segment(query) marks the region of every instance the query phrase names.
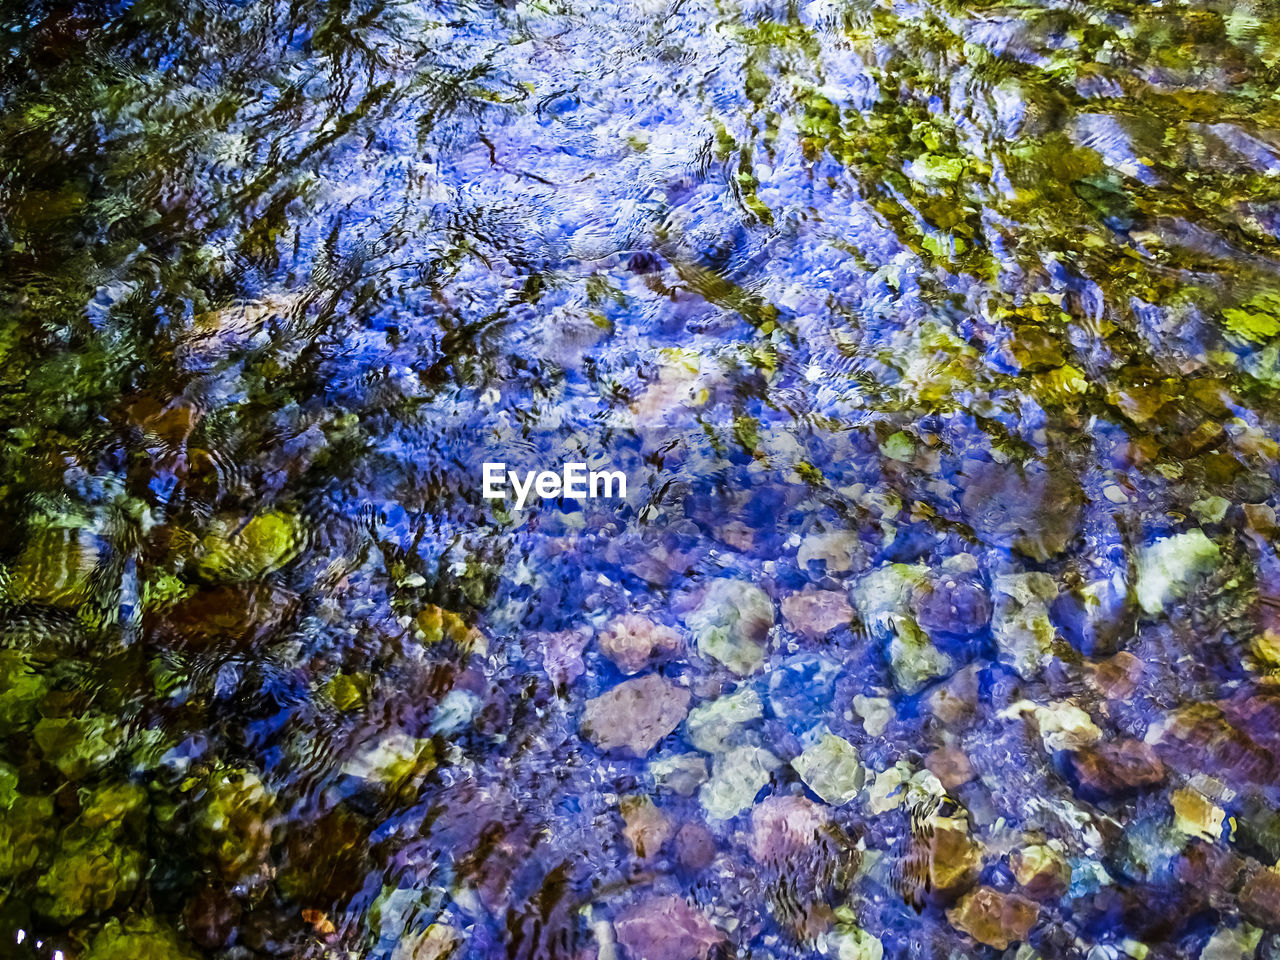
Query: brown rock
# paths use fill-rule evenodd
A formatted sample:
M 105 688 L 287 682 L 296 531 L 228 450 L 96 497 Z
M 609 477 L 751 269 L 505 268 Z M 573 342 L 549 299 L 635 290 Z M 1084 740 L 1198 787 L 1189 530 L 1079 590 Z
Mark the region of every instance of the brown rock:
M 291 592 L 264 584 L 234 584 L 203 589 L 169 606 L 143 616 L 144 629 L 174 645 L 195 649 L 224 646 L 242 649 L 255 647 L 267 642 L 282 629 L 297 608 L 299 598 Z
M 783 918 L 783 923 L 790 934 L 798 943 L 809 943 L 815 941 L 830 930 L 835 922 L 835 914 L 830 904 L 823 900 L 810 900 L 796 907 L 794 913 Z
M 637 859 L 643 860 L 655 857 L 664 843 L 669 839 L 673 831 L 673 826 L 661 809 L 647 796 L 632 796 L 622 798 L 620 808 L 624 823 L 623 834 L 631 846 Z
M 716 854 L 716 842 L 714 837 L 704 825 L 696 822 L 690 822 L 682 826 L 675 839 L 676 855 L 678 862 L 687 869 L 695 871 L 703 870 L 713 862 Z
M 454 955 L 462 938 L 460 931 L 442 923 L 433 923 L 424 930 L 402 936 L 391 955 L 390 960 L 447 960 Z
M 1277 532 L 1277 517 L 1274 508 L 1265 503 L 1248 503 L 1243 505 L 1243 510 L 1247 524 L 1253 532 L 1263 537 L 1270 538 Z
M 821 841 L 823 831 L 830 819 L 825 808 L 802 796 L 770 796 L 751 811 L 752 831 L 748 846 L 752 856 L 760 864 L 779 865 L 802 855 Z
M 456 865 L 457 875 L 474 887 L 483 906 L 493 914 L 504 914 L 518 896 L 516 883 L 521 871 L 530 861 L 539 842 L 538 833 L 531 823 L 518 821 L 518 815 L 513 811 L 511 820 L 486 825 L 480 842 L 461 856 Z M 558 903 L 552 910 L 561 909 Z
M 923 817 L 912 814 L 910 839 L 900 861 L 895 863 L 893 871 L 894 883 L 906 902 L 919 912 L 929 902 L 950 902 L 977 883 L 982 869 L 982 848 L 969 834 L 965 820 L 939 816 Z
M 1126 651 L 1122 651 L 1107 659 L 1102 660 L 1091 667 L 1093 685 L 1107 698 L 1117 700 L 1125 700 L 1134 693 L 1142 676 L 1144 667 L 1141 659 Z
M 1039 900 L 1055 899 L 1062 896 L 1069 887 L 1071 876 L 1071 867 L 1059 851 L 1045 844 L 1031 844 L 1010 854 L 1010 866 L 1018 883 L 1026 890 L 1027 894 Z
M 944 820 L 934 830 L 930 845 L 930 875 L 934 891 L 944 896 L 953 896 L 975 884 L 980 876 L 982 865 L 982 848 L 969 834 L 966 828 L 958 824 L 949 824 Z
M 1062 552 L 1075 537 L 1079 529 L 1082 494 L 1078 485 L 1066 471 L 1050 470 L 1037 466 L 1023 467 L 1013 464 L 967 463 L 965 488 L 962 500 L 962 510 L 976 532 L 989 542 L 999 546 L 1010 547 L 1030 558 L 1042 562 Z
M 163 407 L 153 401 L 135 406 L 131 412 L 145 432 L 160 440 L 165 446 L 172 449 L 182 448 L 202 417 L 202 413 L 199 407 L 187 400 L 175 399 Z
M 1173 450 L 1178 457 L 1189 458 L 1217 444 L 1225 431 L 1222 422 L 1215 419 L 1206 419 L 1194 428 L 1181 431 L 1174 437 Z
M 833 630 L 850 623 L 853 617 L 853 611 L 845 594 L 841 591 L 807 588 L 800 592 L 791 594 L 782 600 L 781 609 L 789 629 L 811 640 L 820 639 Z
M 951 790 L 973 779 L 974 771 L 966 754 L 960 748 L 952 746 L 943 746 L 933 751 L 926 757 L 925 764 L 928 770 L 935 775 L 947 790 Z
M 371 862 L 369 852 L 372 847 L 368 825 L 339 805 L 319 819 L 296 828 L 286 837 L 284 845 L 285 861 L 278 876 L 279 885 L 293 900 L 303 903 L 331 903 L 352 897 L 361 885 Z M 268 863 L 265 852 L 257 859 Z M 239 834 L 231 834 L 235 843 L 240 840 Z
M 1021 372 L 1027 373 L 1047 370 L 1059 367 L 1067 361 L 1061 342 L 1048 330 L 1035 324 L 1024 324 L 1014 328 L 1011 338 L 1001 348 L 1000 354 L 1004 360 L 1017 366 Z
M 946 912 L 948 920 L 954 928 L 968 935 L 979 942 L 1000 950 L 1006 949 L 1011 943 L 1025 939 L 1038 918 L 1039 906 L 1035 902 L 1017 894 L 1005 893 L 984 885 L 966 895 L 956 906 Z
M 1232 850 L 1194 838 L 1175 862 L 1174 875 L 1183 888 L 1202 903 L 1206 903 L 1216 909 L 1235 909 L 1235 892 L 1246 861 Z
M 187 902 L 183 915 L 188 936 L 199 945 L 211 949 L 217 949 L 228 945 L 240 922 L 242 910 L 238 900 L 213 887 L 204 887 Z
M 755 539 L 754 532 L 752 528 L 740 520 L 734 519 L 721 526 L 717 532 L 719 539 L 729 546 L 740 552 L 747 553 L 754 549 Z
M 927 700 L 928 706 L 933 715 L 946 726 L 951 728 L 965 725 L 974 716 L 979 693 L 977 669 L 973 665 L 958 672 L 943 684 L 930 693 Z
M 1267 692 L 1245 695 L 1217 703 L 1197 703 L 1178 709 L 1161 737 L 1161 755 L 1180 768 L 1194 768 L 1229 781 L 1237 788 L 1249 784 L 1270 786 L 1280 780 L 1280 693 Z
M 1268 927 L 1280 926 L 1280 868 L 1272 867 L 1259 870 L 1248 879 L 1241 890 L 1239 900 L 1241 911 L 1255 923 Z
M 683 638 L 675 629 L 655 622 L 647 617 L 637 614 L 628 614 L 614 620 L 600 633 L 599 642 L 601 651 L 626 674 L 634 674 L 648 666 L 666 661 L 678 655 L 684 648 Z
M 1130 739 L 1104 741 L 1077 751 L 1073 756 L 1074 767 L 1082 787 L 1100 794 L 1116 794 L 1132 789 L 1156 785 L 1165 779 L 1165 767 L 1152 746 L 1141 741 Z
M 1134 385 L 1126 387 L 1114 387 L 1108 391 L 1108 401 L 1116 407 L 1135 424 L 1140 425 L 1147 423 L 1152 419 L 1168 399 L 1168 393 L 1158 384 Z
M 585 707 L 582 726 L 584 734 L 602 751 L 626 749 L 639 758 L 645 755 L 664 737 L 673 731 L 687 714 L 691 694 L 688 690 L 674 686 L 655 673 L 625 681 L 600 696 L 588 701 Z
M 702 912 L 692 907 L 680 896 L 652 897 L 630 907 L 614 923 L 615 937 L 625 950 L 628 960 L 706 960 L 712 948 L 723 941 L 723 936 Z

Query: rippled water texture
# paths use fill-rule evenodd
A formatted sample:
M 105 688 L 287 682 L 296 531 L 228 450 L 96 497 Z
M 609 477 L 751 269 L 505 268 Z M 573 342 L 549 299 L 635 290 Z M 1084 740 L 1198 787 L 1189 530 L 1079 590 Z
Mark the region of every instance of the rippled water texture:
M 0 957 L 78 960 L 265 958 L 708 960 L 739 957 L 1275 960 L 1280 954 L 1280 566 L 1276 555 L 1280 364 L 1280 11 L 1272 0 L 1211 3 L 903 0 L 433 3 L 422 0 L 149 0 L 85 3 L 6 4 L 0 77 Z M 574 461 L 627 474 L 627 499 L 513 502 L 481 497 L 480 465 L 500 460 L 522 471 Z

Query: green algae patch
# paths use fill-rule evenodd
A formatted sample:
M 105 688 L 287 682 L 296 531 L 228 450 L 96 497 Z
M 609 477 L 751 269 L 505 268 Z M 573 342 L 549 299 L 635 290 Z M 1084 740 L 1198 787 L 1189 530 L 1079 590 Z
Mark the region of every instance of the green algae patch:
M 120 727 L 103 718 L 45 718 L 35 725 L 33 736 L 46 760 L 58 769 L 69 780 L 82 780 L 99 771 L 114 759 L 122 747 L 123 733 Z
M 9 798 L 0 811 L 0 879 L 14 879 L 34 867 L 51 840 L 54 832 L 52 827 L 53 803 L 50 798 L 26 796 L 12 792 L 16 779 L 16 775 L 8 788 Z
M 1233 338 L 1256 343 L 1265 342 L 1280 333 L 1280 293 L 1266 293 L 1255 296 L 1236 307 L 1223 310 L 1222 314 L 1227 331 Z
M 6 593 L 9 600 L 18 603 L 39 603 L 62 607 L 73 607 L 84 601 L 90 594 L 90 577 L 98 560 L 98 551 L 92 537 L 86 531 L 60 526 L 42 526 L 33 531 L 25 547 L 8 572 Z
M 181 939 L 176 932 L 155 918 L 148 917 L 133 917 L 123 922 L 117 919 L 110 920 L 90 943 L 88 951 L 84 955 L 84 960 L 198 960 L 199 955 Z
M 145 870 L 146 862 L 141 852 L 119 845 L 108 835 L 73 825 L 64 831 L 51 864 L 37 882 L 37 909 L 46 917 L 63 924 L 69 923 L 87 912 L 105 910 L 136 887 Z
M 38 719 L 40 705 L 49 690 L 48 683 L 42 675 L 36 672 L 33 661 L 28 655 L 16 650 L 0 650 L 0 734 L 7 734 L 28 727 Z
M 199 811 L 194 819 L 200 850 L 220 864 L 224 877 L 232 881 L 263 863 L 271 844 L 271 832 L 274 821 L 275 795 L 254 772 L 244 769 L 223 767 L 213 771 L 205 778 L 188 780 L 183 788 L 199 802 Z
M 94 829 L 113 831 L 117 829 L 136 812 L 144 810 L 147 802 L 147 791 L 139 784 L 124 781 L 108 784 L 94 791 L 81 790 L 81 811 L 79 819 L 84 826 Z
M 279 569 L 294 556 L 302 541 L 302 528 L 297 518 L 285 513 L 275 511 L 256 515 L 235 533 L 212 532 L 202 541 L 203 553 L 197 565 L 197 570 L 201 577 L 214 582 L 248 582 Z

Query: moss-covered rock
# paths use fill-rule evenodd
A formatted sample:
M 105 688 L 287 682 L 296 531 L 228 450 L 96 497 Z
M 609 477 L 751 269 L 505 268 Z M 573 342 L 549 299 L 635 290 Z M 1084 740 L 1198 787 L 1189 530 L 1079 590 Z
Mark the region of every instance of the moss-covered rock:
M 700 789 L 699 800 L 708 817 L 721 820 L 730 819 L 750 807 L 761 789 L 769 782 L 772 772 L 782 763 L 777 757 L 763 748 L 752 746 L 736 747 L 717 757 L 714 763 L 711 777 Z
M 44 718 L 35 725 L 33 736 L 45 758 L 70 780 L 81 780 L 99 771 L 114 759 L 120 750 L 124 739 L 123 730 L 103 717 L 84 717 L 80 718 Z
M 18 783 L 19 778 L 17 770 L 9 764 L 0 761 L 0 811 L 7 810 L 19 798 Z
M 1197 528 L 1158 540 L 1142 550 L 1138 559 L 1136 590 L 1139 603 L 1146 614 L 1154 616 L 1164 611 L 1166 604 L 1187 594 L 1197 580 L 1202 578 L 1217 566 L 1221 552 L 1219 546 Z
M 763 717 L 763 703 L 759 694 L 751 687 L 745 686 L 735 692 L 721 696 L 690 711 L 685 723 L 685 738 L 700 750 L 713 754 L 725 751 L 742 727 Z
M 369 743 L 346 762 L 341 769 L 344 774 L 394 789 L 419 780 L 436 766 L 436 754 L 433 742 L 428 738 L 416 738 L 399 729 L 392 729 Z
M 340 674 L 333 677 L 324 687 L 324 691 L 337 709 L 345 712 L 359 709 L 365 703 L 369 684 L 367 675 L 356 675 Z
M 53 835 L 52 819 L 53 805 L 51 798 L 26 796 L 15 793 L 16 776 L 5 791 L 10 796 L 0 815 L 0 879 L 10 879 L 20 875 L 35 866 Z
M 764 662 L 766 638 L 774 623 L 775 615 L 772 600 L 758 587 L 745 581 L 717 578 L 709 584 L 698 607 L 686 617 L 686 622 L 696 637 L 698 649 L 702 655 L 720 662 L 739 675 L 751 674 L 760 669 Z
M 225 877 L 230 880 L 238 879 L 243 873 L 263 865 L 271 843 L 275 799 L 273 791 L 251 770 L 219 766 L 204 778 L 187 781 L 184 787 L 198 806 L 198 811 L 193 818 L 200 850 L 219 864 Z
M 865 627 L 880 637 L 886 636 L 892 631 L 895 617 L 907 614 L 912 593 L 927 580 L 928 570 L 923 566 L 898 563 L 889 563 L 863 574 L 851 591 L 851 599 Z
M 134 889 L 144 873 L 146 860 L 141 852 L 116 843 L 107 833 L 98 832 L 76 824 L 64 831 L 49 869 L 42 874 L 37 883 L 39 894 L 36 907 L 43 915 L 59 923 L 69 923 L 87 912 L 107 910 L 121 897 Z
M 949 675 L 956 667 L 950 656 L 935 647 L 928 636 L 909 617 L 896 617 L 895 622 L 895 633 L 889 645 L 889 659 L 895 685 L 904 693 L 913 695 L 934 679 Z
M 1264 342 L 1280 334 L 1280 294 L 1269 292 L 1257 295 L 1235 307 L 1226 309 L 1222 311 L 1225 326 L 1231 337 L 1243 342 Z
M 993 583 L 994 605 L 992 632 L 1001 661 L 1011 666 L 1026 680 L 1035 677 L 1050 654 L 1057 632 L 1050 615 L 1049 606 L 1058 595 L 1058 588 L 1052 577 L 1042 572 L 999 575 Z
M 824 802 L 838 806 L 849 802 L 855 798 L 862 788 L 866 776 L 856 748 L 846 740 L 833 734 L 825 733 L 793 760 L 791 764 L 805 784 Z
M 98 561 L 99 551 L 96 539 L 89 531 L 56 525 L 38 526 L 31 534 L 24 549 L 9 570 L 5 590 L 8 599 L 16 603 L 38 603 L 63 607 L 73 607 L 84 601 L 90 594 L 90 577 Z
M 48 684 L 44 677 L 36 671 L 34 663 L 28 655 L 16 650 L 0 650 L 0 736 L 30 726 L 39 716 L 38 709 L 48 690 Z
M 282 566 L 292 558 L 301 544 L 303 533 L 299 520 L 291 514 L 278 511 L 270 511 L 255 516 L 239 529 L 217 529 L 202 540 L 202 553 L 196 565 L 197 572 L 204 579 L 217 582 L 242 582 L 255 579 Z
M 111 920 L 93 937 L 83 960 L 198 960 L 198 953 L 183 941 L 176 932 L 153 917 L 133 917 L 123 922 L 117 919 Z
M 135 813 L 144 810 L 147 802 L 147 792 L 142 786 L 128 782 L 118 782 L 105 785 L 92 792 L 81 790 L 81 805 L 80 822 L 90 829 L 113 830 L 121 825 Z

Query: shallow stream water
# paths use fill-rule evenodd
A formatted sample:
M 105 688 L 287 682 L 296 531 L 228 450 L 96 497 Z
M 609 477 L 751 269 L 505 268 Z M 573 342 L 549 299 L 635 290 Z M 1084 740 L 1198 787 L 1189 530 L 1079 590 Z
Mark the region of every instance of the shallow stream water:
M 63 959 L 708 960 L 715 958 L 1280 958 L 1280 469 L 1280 5 L 1267 2 L 534 2 L 172 0 L 29 2 L 0 12 L 0 944 L 0 957 Z M 525 473 L 574 463 L 626 476 L 626 497 L 486 499 L 484 463 Z

